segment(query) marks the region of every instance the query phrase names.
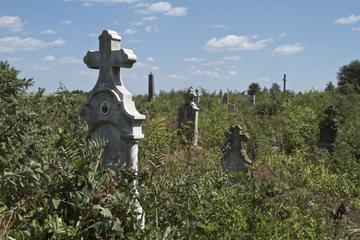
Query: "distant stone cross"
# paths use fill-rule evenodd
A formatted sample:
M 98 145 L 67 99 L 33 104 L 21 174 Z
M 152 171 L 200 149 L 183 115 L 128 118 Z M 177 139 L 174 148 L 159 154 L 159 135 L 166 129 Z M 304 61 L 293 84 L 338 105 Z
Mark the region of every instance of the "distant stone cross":
M 246 152 L 243 148 L 243 143 L 249 140 L 249 136 L 243 133 L 242 134 L 242 129 L 240 126 L 236 125 L 237 126 L 231 126 L 229 130 L 225 135 L 228 146 L 228 148 L 226 149 L 222 158 L 223 163 L 225 168 L 226 168 L 231 171 L 246 171 L 247 169 L 245 163 L 251 163 L 251 161 L 248 157 Z
M 102 156 L 102 167 L 107 167 L 111 164 L 119 164 L 138 172 L 138 146 L 139 140 L 143 139 L 142 128 L 142 123 L 145 117 L 137 111 L 131 94 L 124 86 L 120 78 L 120 68 L 131 68 L 136 61 L 137 57 L 132 50 L 120 48 L 121 38 L 116 31 L 104 30 L 99 37 L 99 51 L 88 51 L 84 59 L 84 63 L 90 68 L 95 69 L 99 69 L 99 74 L 97 82 L 93 89 L 89 93 L 87 101 L 83 107 L 80 114 L 88 125 L 90 138 L 103 138 L 107 140 L 107 144 Z M 136 182 L 134 182 L 134 195 L 138 195 Z M 143 213 L 141 206 L 137 204 L 137 209 L 139 213 Z
M 178 110 L 178 121 L 179 127 L 185 135 L 188 141 L 191 142 L 193 147 L 198 147 L 198 125 L 199 113 L 199 109 L 195 102 L 196 102 L 196 99 L 197 95 L 193 88 L 191 86 L 187 91 L 186 95 L 185 96 L 185 102 Z
M 287 91 L 286 90 L 286 80 L 287 82 L 286 74 L 284 74 L 283 81 L 283 92 Z

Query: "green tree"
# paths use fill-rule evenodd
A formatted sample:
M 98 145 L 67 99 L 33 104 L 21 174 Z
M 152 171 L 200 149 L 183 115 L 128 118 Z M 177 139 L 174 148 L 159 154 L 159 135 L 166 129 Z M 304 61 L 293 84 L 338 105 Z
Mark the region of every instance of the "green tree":
M 259 83 L 254 83 L 254 82 L 250 84 L 248 90 L 248 94 L 252 95 L 256 95 L 257 93 L 261 91 L 261 87 L 260 87 Z
M 330 80 L 326 85 L 325 91 L 334 91 L 335 90 L 335 86 L 334 85 Z
M 342 86 L 346 84 L 350 84 L 358 86 L 360 86 L 360 62 L 359 60 L 355 60 L 350 63 L 351 64 L 341 66 L 337 74 L 338 82 L 338 86 Z
M 32 79 L 19 79 L 18 77 L 19 71 L 9 65 L 8 61 L 0 61 L 0 108 L 8 112 L 13 112 L 18 102 L 17 99 L 19 94 L 24 93 L 32 84 Z
M 275 92 L 280 92 L 281 91 L 280 86 L 279 84 L 275 83 L 273 83 L 270 89 L 270 91 Z

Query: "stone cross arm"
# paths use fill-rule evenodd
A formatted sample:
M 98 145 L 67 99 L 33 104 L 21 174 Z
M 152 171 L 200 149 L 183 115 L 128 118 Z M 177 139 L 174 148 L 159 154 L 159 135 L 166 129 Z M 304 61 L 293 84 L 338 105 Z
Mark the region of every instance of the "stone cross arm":
M 132 68 L 133 64 L 136 62 L 137 58 L 133 51 L 129 49 L 121 49 L 119 50 L 111 51 L 110 55 L 108 60 L 110 65 L 113 67 L 126 68 Z M 86 65 L 90 68 L 95 69 L 99 69 L 100 67 L 101 61 L 100 52 L 98 51 L 88 51 L 86 55 L 83 60 Z

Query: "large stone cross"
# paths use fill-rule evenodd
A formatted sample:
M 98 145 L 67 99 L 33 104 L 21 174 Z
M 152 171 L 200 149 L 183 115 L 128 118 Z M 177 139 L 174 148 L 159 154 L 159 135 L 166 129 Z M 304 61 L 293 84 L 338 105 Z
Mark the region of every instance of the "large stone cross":
M 136 56 L 131 49 L 123 49 L 120 45 L 121 37 L 114 31 L 108 30 L 104 30 L 99 37 L 99 51 L 88 51 L 84 58 L 84 62 L 90 68 L 100 70 L 97 82 L 94 88 L 90 92 L 86 103 L 81 112 L 81 116 L 88 123 L 90 136 L 94 138 L 104 138 L 108 140 L 107 146 L 103 154 L 103 165 L 106 166 L 111 163 L 118 163 L 129 166 L 137 171 L 137 157 L 130 156 L 131 146 L 136 143 L 136 149 L 138 140 L 143 139 L 142 128 L 142 122 L 146 117 L 137 111 L 131 94 L 124 86 L 120 78 L 120 67 L 131 68 L 136 61 Z
M 89 51 L 84 58 L 84 63 L 90 68 L 95 69 L 99 69 L 99 76 L 96 84 L 88 95 L 87 101 L 83 106 L 81 110 L 80 116 L 88 125 L 90 138 L 101 138 L 106 140 L 107 144 L 102 155 L 102 167 L 105 168 L 113 164 L 125 166 L 136 172 L 138 171 L 138 142 L 144 137 L 142 133 L 142 122 L 146 117 L 138 112 L 132 99 L 132 95 L 124 86 L 120 78 L 120 67 L 131 68 L 136 61 L 136 56 L 132 50 L 120 48 L 121 37 L 114 31 L 108 30 L 104 30 L 99 37 L 99 51 Z M 144 221 L 143 210 L 137 201 L 136 208 L 143 227 Z M 134 196 L 138 196 L 137 186 L 137 182 L 134 180 L 133 185 Z

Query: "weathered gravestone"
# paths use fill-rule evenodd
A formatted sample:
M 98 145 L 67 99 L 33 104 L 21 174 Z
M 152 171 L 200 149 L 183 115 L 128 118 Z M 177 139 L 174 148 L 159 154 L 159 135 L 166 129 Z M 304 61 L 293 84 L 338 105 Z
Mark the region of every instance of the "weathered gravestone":
M 231 171 L 246 171 L 247 169 L 245 163 L 251 163 L 251 161 L 248 157 L 246 152 L 243 148 L 242 143 L 247 141 L 250 139 L 249 138 L 246 134 L 242 133 L 242 129 L 240 126 L 236 125 L 231 127 L 230 127 L 229 131 L 225 134 L 226 140 L 228 144 L 228 148 L 226 149 L 222 158 L 223 163 L 225 168 Z
M 152 72 L 151 71 L 148 77 L 148 100 L 149 102 L 153 100 L 154 96 L 154 91 L 155 87 L 154 76 Z
M 339 126 L 338 122 L 336 118 L 337 112 L 334 106 L 333 107 L 332 105 L 325 109 L 324 114 L 319 126 L 320 130 L 320 148 L 327 149 L 325 150 L 331 151 L 335 142 Z
M 185 96 L 185 102 L 179 109 L 178 115 L 178 119 L 179 127 L 181 130 L 185 135 L 188 141 L 191 142 L 194 147 L 198 146 L 198 125 L 199 109 L 195 102 L 197 96 L 195 92 L 191 86 L 187 91 L 186 95 Z
M 102 156 L 102 166 L 105 168 L 112 164 L 119 164 L 128 168 L 136 172 L 138 171 L 138 142 L 145 137 L 142 132 L 142 124 L 145 116 L 139 113 L 136 108 L 131 94 L 125 87 L 120 77 L 120 68 L 131 68 L 136 61 L 137 57 L 132 50 L 120 48 L 121 38 L 116 31 L 104 30 L 99 37 L 99 51 L 88 51 L 84 59 L 84 63 L 90 68 L 95 69 L 99 69 L 99 75 L 96 84 L 89 94 L 86 102 L 82 109 L 80 114 L 83 120 L 85 120 L 89 128 L 89 134 L 91 138 L 103 138 L 107 140 L 107 144 Z M 143 216 L 143 210 L 137 202 L 137 212 L 141 218 Z M 138 195 L 137 187 L 137 183 L 133 181 L 133 186 L 134 196 Z M 142 225 L 144 222 L 144 217 L 142 219 Z
M 251 108 L 252 107 L 255 105 L 256 95 L 248 95 L 248 104 Z
M 275 102 L 277 100 L 276 93 L 273 89 L 270 89 L 271 99 L 272 102 Z
M 236 111 L 236 104 L 229 103 L 228 106 L 228 113 L 235 113 Z
M 198 105 L 200 101 L 200 96 L 199 91 L 197 88 L 195 91 L 196 96 L 195 101 L 197 105 Z
M 223 104 L 228 104 L 228 94 L 226 93 L 224 93 L 222 100 Z

